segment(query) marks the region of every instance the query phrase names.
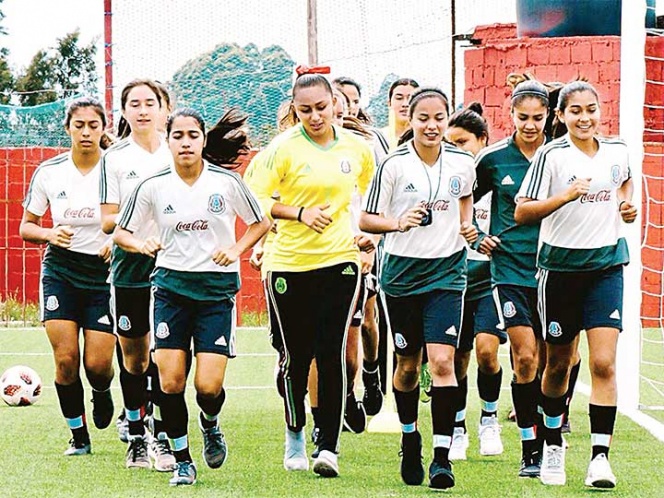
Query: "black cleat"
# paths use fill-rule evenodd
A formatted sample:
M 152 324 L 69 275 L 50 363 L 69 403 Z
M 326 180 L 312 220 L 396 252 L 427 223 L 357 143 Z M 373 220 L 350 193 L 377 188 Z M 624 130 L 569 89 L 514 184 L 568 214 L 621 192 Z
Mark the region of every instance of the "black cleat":
M 362 433 L 366 428 L 366 413 L 362 402 L 356 400 L 354 393 L 351 392 L 346 399 L 346 406 L 343 424 L 345 429 L 356 434 Z
M 110 388 L 105 391 L 100 391 L 92 390 L 93 416 L 93 421 L 96 428 L 100 429 L 104 429 L 108 427 L 113 419 L 114 411 L 114 406 Z
M 421 435 L 417 431 L 413 433 L 402 434 L 402 441 L 400 454 L 401 458 L 401 466 L 400 470 L 402 479 L 405 484 L 417 486 L 422 484 L 424 480 L 424 467 L 422 461 L 422 442 Z
M 377 414 L 382 407 L 383 401 L 383 394 L 381 390 L 381 386 L 378 371 L 370 373 L 363 371 L 362 376 L 364 387 L 363 404 L 365 409 L 366 415 L 372 416 Z
M 446 489 L 454 487 L 455 483 L 455 479 L 451 468 L 451 464 L 449 461 L 442 463 L 433 460 L 429 468 L 429 487 L 435 489 Z
M 203 436 L 204 446 L 202 454 L 207 465 L 211 468 L 215 469 L 221 467 L 226 459 L 228 451 L 226 442 L 223 434 L 220 430 L 218 424 L 211 428 L 204 428 L 201 426 L 199 420 L 199 426 Z
M 541 451 L 534 451 L 530 453 L 523 455 L 519 472 L 517 476 L 524 478 L 537 478 L 540 476 L 541 458 Z

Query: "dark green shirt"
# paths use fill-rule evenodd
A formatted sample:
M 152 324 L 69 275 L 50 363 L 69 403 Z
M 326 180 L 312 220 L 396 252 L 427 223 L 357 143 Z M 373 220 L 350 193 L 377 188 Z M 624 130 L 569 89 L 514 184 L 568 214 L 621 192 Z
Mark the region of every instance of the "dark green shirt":
M 76 288 L 94 290 L 108 290 L 109 265 L 100 257 L 96 255 L 84 254 L 56 247 L 49 244 L 46 250 L 42 264 L 42 274 L 48 276 L 64 280 Z
M 155 267 L 155 258 L 143 254 L 126 252 L 117 246 L 114 246 L 112 255 L 111 264 L 112 284 L 117 287 L 128 288 L 141 288 L 150 287 L 150 276 Z
M 158 267 L 152 274 L 152 285 L 197 301 L 217 301 L 234 297 L 240 289 L 240 280 L 238 272 L 187 272 Z

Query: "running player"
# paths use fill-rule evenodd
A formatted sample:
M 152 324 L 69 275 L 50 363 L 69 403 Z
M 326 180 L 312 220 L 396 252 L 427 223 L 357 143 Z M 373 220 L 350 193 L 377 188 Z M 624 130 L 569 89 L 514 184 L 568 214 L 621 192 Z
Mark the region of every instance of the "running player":
M 20 227 L 20 235 L 24 240 L 39 244 L 47 244 L 41 271 L 41 317 L 54 353 L 55 367 L 55 386 L 62 413 L 72 433 L 72 438 L 64 454 L 68 456 L 91 454 L 91 446 L 84 408 L 84 390 L 79 373 L 81 358 L 79 343 L 79 329 L 83 330 L 83 365 L 93 393 L 93 420 L 97 428 L 103 429 L 109 425 L 113 416 L 113 403 L 110 391 L 110 384 L 114 373 L 112 363 L 116 340 L 113 334 L 109 305 L 108 262 L 110 255 L 110 241 L 101 231 L 99 206 L 96 192 L 99 182 L 101 150 L 100 143 L 106 123 L 104 107 L 95 99 L 85 97 L 72 101 L 66 111 L 64 127 L 72 142 L 72 149 L 42 163 L 33 175 L 24 204 L 25 209 Z M 48 228 L 41 226 L 42 218 L 50 208 L 54 227 Z
M 415 80 L 407 78 L 400 78 L 392 83 L 388 92 L 388 105 L 389 109 L 388 120 L 388 126 L 380 130 L 380 135 L 386 155 L 396 149 L 398 145 L 400 137 L 410 128 L 410 121 L 408 112 L 410 99 L 413 92 L 420 86 Z
M 536 257 L 539 225 L 519 226 L 514 222 L 515 196 L 536 151 L 545 141 L 544 128 L 548 113 L 548 90 L 540 83 L 533 80 L 520 83 L 514 88 L 511 98 L 511 114 L 516 130 L 513 135 L 483 149 L 476 159 L 477 183 L 474 195 L 477 201 L 492 191 L 490 234 L 480 242 L 480 252 L 491 255 L 491 274 L 494 297 L 501 323 L 509 337 L 513 366 L 512 397 L 522 444 L 522 454 L 519 477 L 537 477 L 539 473 L 542 443 L 536 432 L 540 395 L 540 383 L 538 375 L 539 355 L 538 348 L 541 326 L 537 312 Z M 482 420 L 495 426 L 497 421 L 492 410 L 487 410 Z
M 126 467 L 151 468 L 150 453 L 153 457 L 156 471 L 169 471 L 173 469 L 174 461 L 165 439 L 153 438 L 148 449 L 148 440 L 143 421 L 147 389 L 146 373 L 149 361 L 150 341 L 149 303 L 150 299 L 150 286 L 149 277 L 154 267 L 154 259 L 142 254 L 130 254 L 115 246 L 111 266 L 111 281 L 112 309 L 115 319 L 115 329 L 123 354 L 123 368 L 119 374 L 125 406 L 125 416 L 128 421 L 129 443 L 126 456 Z M 140 79 L 129 82 L 122 90 L 121 99 L 122 112 L 130 131 L 129 135 L 108 150 L 102 159 L 100 189 L 100 198 L 102 218 L 102 229 L 109 234 L 113 232 L 119 210 L 124 206 L 133 190 L 140 181 L 166 166 L 172 161 L 172 157 L 158 127 L 162 119 L 162 94 L 158 86 L 151 80 Z M 138 237 L 156 236 L 157 230 L 154 222 L 147 222 Z M 155 399 L 155 419 L 160 413 L 158 403 Z M 156 434 L 162 432 L 157 421 Z
M 381 276 L 381 286 L 387 297 L 387 308 L 391 324 L 397 361 L 394 376 L 394 393 L 402 429 L 402 444 L 401 478 L 408 485 L 420 485 L 424 478 L 421 437 L 417 427 L 419 391 L 418 379 L 423 347 L 427 349 L 433 382 L 432 393 L 432 412 L 434 457 L 429 469 L 429 487 L 441 489 L 453 487 L 455 482 L 448 456 L 453 434 L 455 399 L 458 390 L 454 370 L 454 356 L 460 334 L 466 274 L 466 237 L 472 240 L 478 235 L 472 224 L 472 188 L 475 178 L 472 155 L 442 142 L 448 119 L 448 101 L 443 92 L 435 88 L 419 88 L 410 99 L 409 115 L 413 138 L 400 147 L 383 162 L 374 177 L 360 221 L 360 228 L 370 233 L 385 233 L 385 252 Z
M 191 109 L 178 109 L 170 116 L 167 125 L 167 137 L 174 164 L 140 183 L 123 209 L 113 240 L 127 252 L 156 257 L 155 271 L 152 276 L 152 299 L 156 346 L 155 357 L 164 394 L 161 408 L 164 423 L 177 464 L 170 485 L 190 485 L 195 483 L 197 472 L 189 451 L 187 409 L 184 394 L 187 375 L 187 355 L 193 339 L 196 367 L 194 381 L 197 402 L 201 410 L 198 421 L 204 440 L 203 456 L 208 466 L 218 469 L 227 457 L 227 447 L 218 419 L 225 397 L 223 384 L 227 360 L 235 356 L 235 295 L 239 289 L 239 257 L 267 232 L 270 223 L 262 213 L 257 201 L 237 174 L 230 172 L 220 165 L 231 163 L 246 149 L 246 136 L 238 131 L 245 121 L 230 110 L 206 136 L 204 123 L 199 113 Z M 137 230 L 148 220 L 156 221 L 160 236 L 138 237 Z M 249 227 L 239 241 L 235 241 L 235 220 L 239 215 Z
M 450 451 L 450 460 L 465 460 L 469 443 L 465 420 L 468 389 L 467 372 L 474 341 L 476 343 L 477 373 L 477 383 L 482 409 L 480 417 L 479 439 L 481 455 L 498 455 L 504 451 L 500 435 L 500 428 L 497 422 L 497 408 L 502 378 L 502 371 L 498 357 L 498 346 L 508 340 L 505 331 L 498 328 L 499 321 L 492 295 L 489 257 L 471 249 L 468 254 L 468 279 L 466 292 L 464 298 L 464 314 L 459 345 L 455 357 L 455 368 L 459 389 L 457 400 L 454 434 Z M 445 135 L 446 140 L 475 156 L 487 145 L 489 137 L 488 124 L 482 115 L 483 111 L 481 104 L 474 101 L 466 108 L 451 115 Z M 489 233 L 490 220 L 491 192 L 475 203 L 474 208 L 475 218 L 481 232 Z
M 361 106 L 361 87 L 359 83 L 351 78 L 347 77 L 338 77 L 333 80 L 332 84 L 341 91 L 348 101 L 348 113 L 351 117 L 356 118 L 362 123 L 366 125 L 370 124 L 371 120 L 364 110 Z
M 300 123 L 273 140 L 265 167 L 255 172 L 252 186 L 270 216 L 278 221 L 278 230 L 264 266 L 267 270 L 268 290 L 275 312 L 284 350 L 279 375 L 283 388 L 286 425 L 284 467 L 288 470 L 307 470 L 309 465 L 303 428 L 306 422 L 304 403 L 309 366 L 314 357 L 318 368 L 318 399 L 319 427 L 318 450 L 313 467 L 314 472 L 324 477 L 335 477 L 339 472 L 337 455 L 346 394 L 345 353 L 346 335 L 357 297 L 359 277 L 359 248 L 372 251 L 373 243 L 365 238 L 353 236 L 349 211 L 350 198 L 357 187 L 362 194 L 369 183 L 374 167 L 373 156 L 369 147 L 360 137 L 333 125 L 334 96 L 330 82 L 321 74 L 302 74 L 297 77 L 293 89 L 293 105 Z M 277 202 L 271 197 L 277 190 L 281 199 Z
M 617 482 L 608 460 L 609 448 L 615 425 L 617 395 L 615 374 L 617 339 L 622 328 L 623 266 L 629 262 L 626 241 L 621 236 L 621 222 L 633 223 L 638 210 L 632 203 L 633 184 L 628 163 L 628 148 L 622 140 L 599 138 L 600 105 L 597 91 L 589 83 L 578 81 L 566 85 L 560 92 L 557 110 L 558 119 L 567 126 L 568 134 L 553 141 L 538 152 L 518 194 L 519 202 L 514 216 L 519 223 L 541 223 L 540 248 L 537 263 L 539 270 L 539 302 L 546 342 L 547 362 L 542 381 L 545 444 L 540 479 L 544 484 L 561 485 L 566 483 L 565 452 L 561 431 L 569 373 L 573 363 L 581 329 L 586 329 L 592 385 L 589 407 L 592 453 L 585 484 L 592 487 L 613 488 Z

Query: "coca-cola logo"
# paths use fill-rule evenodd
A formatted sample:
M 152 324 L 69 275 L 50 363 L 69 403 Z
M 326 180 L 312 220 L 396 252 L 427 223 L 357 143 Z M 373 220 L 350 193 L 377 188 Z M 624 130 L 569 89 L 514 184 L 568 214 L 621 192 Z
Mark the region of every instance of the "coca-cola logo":
M 447 211 L 449 208 L 450 201 L 446 200 L 437 200 L 432 202 L 428 202 L 422 201 L 421 206 L 426 209 L 430 209 L 433 211 Z
M 82 219 L 91 219 L 95 217 L 95 209 L 93 208 L 85 207 L 80 209 L 73 209 L 69 208 L 65 210 L 64 215 L 65 218 Z
M 481 220 L 487 220 L 489 216 L 489 211 L 486 209 L 477 209 L 476 207 L 475 211 L 475 215 L 476 219 Z
M 201 220 L 196 220 L 192 222 L 183 222 L 181 221 L 176 224 L 175 229 L 177 232 L 196 231 L 204 231 L 208 229 L 208 220 L 204 220 L 200 219 Z
M 585 194 L 580 197 L 580 203 L 590 203 L 607 202 L 611 200 L 612 194 L 611 190 L 604 189 L 599 191 L 595 193 L 589 193 Z

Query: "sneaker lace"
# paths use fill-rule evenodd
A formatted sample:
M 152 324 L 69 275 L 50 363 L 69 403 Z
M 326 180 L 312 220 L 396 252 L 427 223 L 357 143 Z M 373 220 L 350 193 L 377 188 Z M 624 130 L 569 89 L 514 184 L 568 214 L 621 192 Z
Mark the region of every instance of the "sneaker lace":
M 142 438 L 137 438 L 130 441 L 130 448 L 132 459 L 135 460 L 147 458 L 147 446 Z
M 189 477 L 190 473 L 190 462 L 184 461 L 180 462 L 178 462 L 177 467 L 177 476 L 180 477 Z
M 554 447 L 552 448 L 547 448 L 546 457 L 548 467 L 553 468 L 560 467 L 562 464 L 562 458 L 563 452 L 562 448 L 558 447 Z
M 171 454 L 171 450 L 169 445 L 166 440 L 162 440 L 156 439 L 153 443 L 153 450 L 156 456 L 159 457 Z
M 223 443 L 223 435 L 218 426 L 213 427 L 205 429 L 205 433 L 208 444 L 217 447 L 221 446 Z
M 481 425 L 480 430 L 480 437 L 485 438 L 490 440 L 494 440 L 498 438 L 501 432 L 501 427 L 494 418 L 490 420 L 492 421 Z

